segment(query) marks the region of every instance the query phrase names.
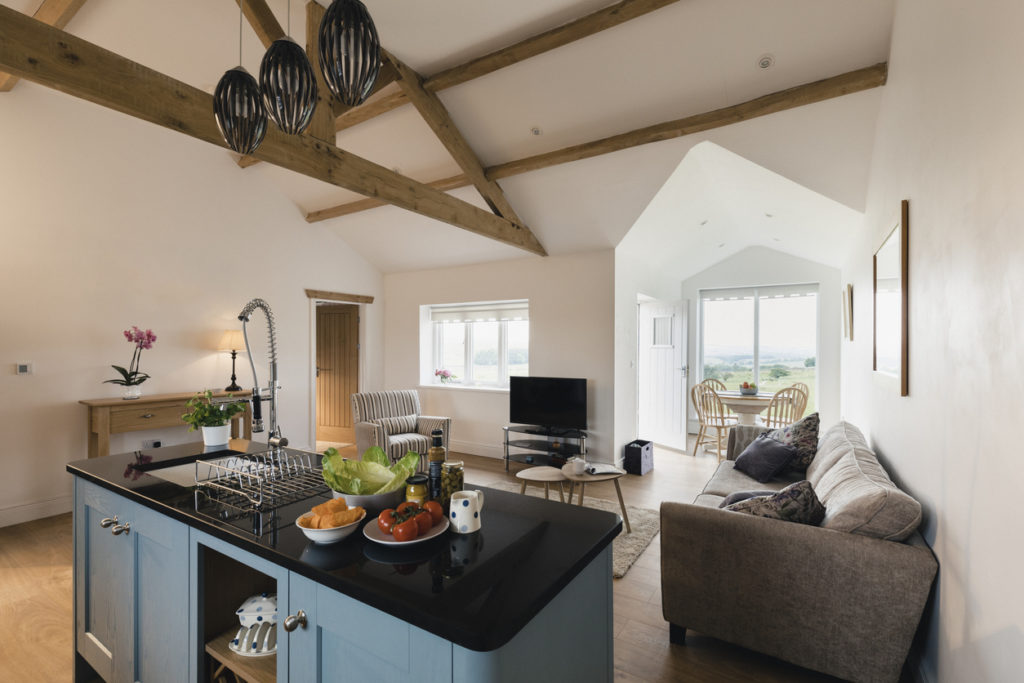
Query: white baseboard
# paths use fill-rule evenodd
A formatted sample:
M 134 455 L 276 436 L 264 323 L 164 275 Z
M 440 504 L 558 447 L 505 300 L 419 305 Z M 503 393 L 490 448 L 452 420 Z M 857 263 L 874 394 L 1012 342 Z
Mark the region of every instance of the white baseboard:
M 0 527 L 4 527 L 53 516 L 72 511 L 73 501 L 71 495 L 65 495 L 46 500 L 7 507 L 0 510 Z
M 500 459 L 504 458 L 504 444 L 483 443 L 455 440 L 451 440 L 448 448 L 452 451 L 469 454 Z

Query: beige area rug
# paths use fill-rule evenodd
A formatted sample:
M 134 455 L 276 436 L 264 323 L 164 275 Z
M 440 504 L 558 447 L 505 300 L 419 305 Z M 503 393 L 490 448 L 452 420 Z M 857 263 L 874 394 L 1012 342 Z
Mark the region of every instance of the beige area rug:
M 622 578 L 651 542 L 660 529 L 660 516 L 658 511 L 632 506 L 627 504 L 626 508 L 633 533 L 627 533 L 624 524 L 621 532 L 613 541 L 613 577 Z M 614 513 L 621 516 L 621 512 L 618 502 L 585 496 L 583 506 Z M 492 488 L 510 492 L 519 493 L 521 485 L 503 482 L 499 482 L 486 485 Z M 543 488 L 535 485 L 528 485 L 526 495 L 543 498 L 544 494 Z M 553 486 L 550 497 L 553 501 L 559 501 L 557 486 Z

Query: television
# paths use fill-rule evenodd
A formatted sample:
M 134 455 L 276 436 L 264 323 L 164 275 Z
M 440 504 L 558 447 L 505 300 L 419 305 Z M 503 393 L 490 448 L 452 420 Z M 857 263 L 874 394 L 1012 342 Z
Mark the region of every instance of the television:
M 513 376 L 510 380 L 510 423 L 535 425 L 551 428 L 587 429 L 587 380 L 582 378 L 529 377 Z

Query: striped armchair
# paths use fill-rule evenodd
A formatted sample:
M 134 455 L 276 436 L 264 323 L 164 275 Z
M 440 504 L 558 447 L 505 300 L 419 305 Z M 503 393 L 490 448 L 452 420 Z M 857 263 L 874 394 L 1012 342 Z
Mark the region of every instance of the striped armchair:
M 371 446 L 380 446 L 394 463 L 409 451 L 420 453 L 420 471 L 425 471 L 427 453 L 431 445 L 430 434 L 432 430 L 440 428 L 443 434 L 443 444 L 447 450 L 450 437 L 451 418 L 421 415 L 417 390 L 397 390 L 391 391 L 356 393 L 351 395 L 355 429 L 356 447 L 360 455 Z

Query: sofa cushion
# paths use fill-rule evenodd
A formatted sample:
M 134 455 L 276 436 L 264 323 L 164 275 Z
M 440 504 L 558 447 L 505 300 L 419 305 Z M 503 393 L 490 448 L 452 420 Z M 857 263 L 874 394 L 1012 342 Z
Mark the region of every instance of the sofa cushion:
M 721 501 L 725 499 L 721 496 L 711 494 L 700 494 L 692 503 L 697 506 L 716 508 L 721 507 Z
M 793 470 L 801 473 L 805 472 L 814 458 L 818 448 L 818 435 L 820 422 L 818 413 L 813 413 L 791 425 L 767 432 L 773 439 L 795 447 L 798 452 L 798 457 L 790 464 Z
M 778 491 L 772 490 L 763 489 L 759 490 L 752 490 L 736 491 L 724 497 L 717 507 L 725 507 L 729 505 L 755 497 L 764 496 L 769 496 L 774 494 Z
M 383 426 L 387 435 L 390 436 L 398 434 L 415 433 L 417 424 L 417 415 L 407 415 L 403 416 L 381 418 L 374 420 Z
M 815 457 L 807 469 L 806 478 L 811 482 L 812 486 L 817 487 L 822 475 L 847 453 L 856 452 L 861 457 L 874 458 L 874 454 L 867 444 L 866 439 L 857 427 L 847 422 L 840 422 L 827 430 L 820 439 Z
M 796 480 L 787 473 L 778 479 L 762 484 L 745 474 L 734 469 L 735 461 L 723 461 L 703 489 L 702 493 L 716 495 L 724 497 L 736 490 L 769 489 L 777 491 Z
M 726 506 L 726 510 L 775 519 L 813 525 L 819 524 L 827 512 L 808 481 L 801 480 L 772 495 L 755 497 Z
M 791 463 L 798 455 L 796 447 L 772 438 L 770 434 L 762 434 L 749 444 L 737 458 L 735 462 L 735 469 L 748 475 L 762 483 L 766 483 L 788 469 Z
M 921 506 L 915 499 L 898 489 L 872 453 L 859 448 L 851 448 L 830 467 L 822 473 L 814 488 L 827 510 L 822 527 L 889 540 L 901 541 L 908 537 L 920 524 L 922 515 Z

